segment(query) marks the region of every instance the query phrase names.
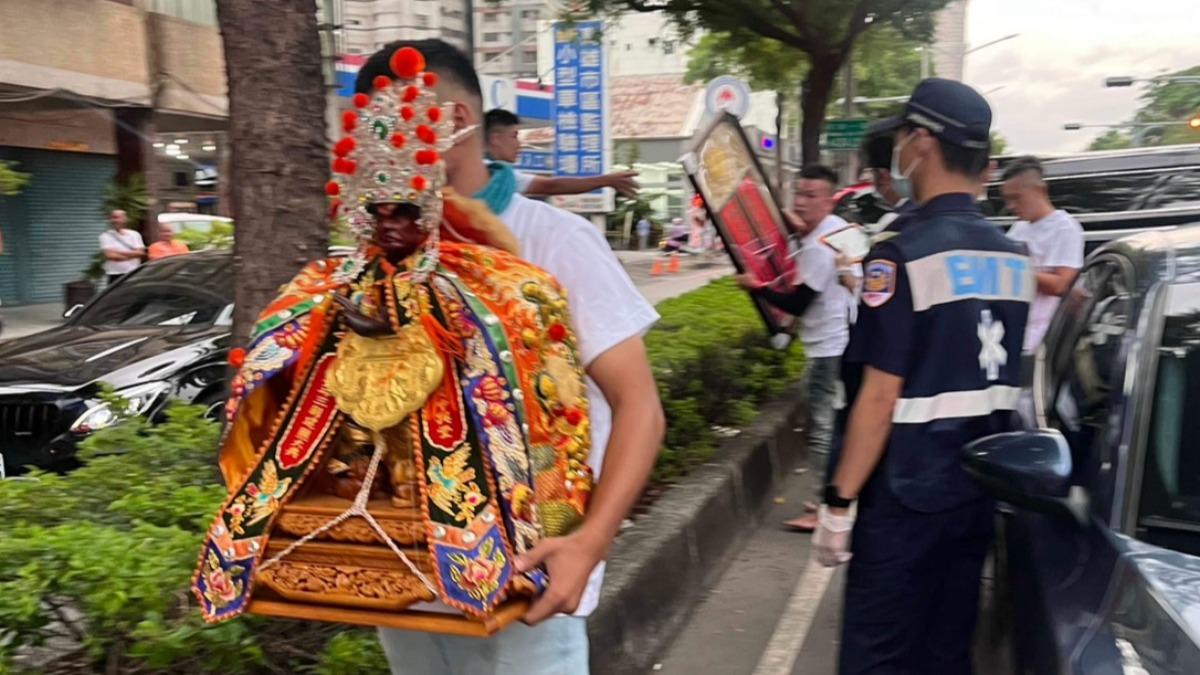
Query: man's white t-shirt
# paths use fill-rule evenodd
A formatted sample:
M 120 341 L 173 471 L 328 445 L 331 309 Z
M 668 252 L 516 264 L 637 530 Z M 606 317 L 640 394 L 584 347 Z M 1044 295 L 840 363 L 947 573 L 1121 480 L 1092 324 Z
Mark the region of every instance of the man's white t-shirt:
M 1079 270 L 1084 262 L 1084 240 L 1082 227 L 1072 216 L 1061 210 L 1057 210 L 1037 222 L 1018 221 L 1013 224 L 1008 232 L 1009 239 L 1027 244 L 1035 268 L 1039 271 L 1063 267 Z M 1060 297 L 1044 294 L 1039 292 L 1030 307 L 1023 349 L 1024 353 L 1034 353 L 1041 343 L 1060 301 Z
M 535 177 L 537 175 L 518 170 L 514 170 L 516 181 L 516 192 L 519 194 L 526 194 Z
M 853 294 L 838 281 L 836 250 L 822 242 L 820 238 L 849 225 L 842 217 L 830 214 L 816 228 L 802 239 L 800 248 L 796 255 L 796 285 L 804 284 L 818 293 L 800 318 L 800 337 L 808 357 L 818 358 L 841 356 L 849 343 L 849 327 L 852 313 Z
M 566 291 L 571 320 L 584 366 L 588 366 L 608 350 L 632 337 L 644 335 L 660 317 L 636 288 L 595 226 L 579 216 L 518 194 L 499 218 L 519 240 L 521 258 L 541 268 L 554 276 Z M 589 462 L 598 481 L 612 426 L 612 410 L 596 383 L 589 377 L 586 382 L 591 430 L 592 447 Z M 598 603 L 604 568 L 602 561 L 592 573 L 575 616 L 588 616 Z
M 141 234 L 132 229 L 126 228 L 119 233 L 115 230 L 109 229 L 102 233 L 99 238 L 100 247 L 102 251 L 113 251 L 126 253 L 145 248 Z M 117 261 L 106 260 L 103 267 L 106 274 L 111 275 L 125 274 L 133 271 L 141 265 L 141 260 L 135 259 Z

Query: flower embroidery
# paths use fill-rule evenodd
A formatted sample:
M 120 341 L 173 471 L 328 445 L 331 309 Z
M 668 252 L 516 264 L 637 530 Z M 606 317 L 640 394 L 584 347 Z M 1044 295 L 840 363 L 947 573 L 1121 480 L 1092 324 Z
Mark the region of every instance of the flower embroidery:
M 489 537 L 480 545 L 476 558 L 470 558 L 464 553 L 454 553 L 449 556 L 451 580 L 470 597 L 479 602 L 483 602 L 499 588 L 499 584 L 506 561 L 504 553 L 497 549 L 494 539 Z
M 212 605 L 214 611 L 219 611 L 236 600 L 242 595 L 243 581 L 237 578 L 245 572 L 244 568 L 238 565 L 234 565 L 228 570 L 223 569 L 220 564 L 220 560 L 216 553 L 210 550 L 207 556 L 203 575 L 204 579 L 203 597 Z

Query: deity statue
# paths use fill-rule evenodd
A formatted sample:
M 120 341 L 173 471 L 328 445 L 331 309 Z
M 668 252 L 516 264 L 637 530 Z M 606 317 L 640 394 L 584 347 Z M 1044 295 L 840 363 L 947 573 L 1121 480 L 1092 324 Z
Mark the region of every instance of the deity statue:
M 546 586 L 545 571 L 517 572 L 513 561 L 543 538 L 566 535 L 582 522 L 591 488 L 588 413 L 582 369 L 562 289 L 550 275 L 518 258 L 516 240 L 482 204 L 459 196 L 447 187 L 441 154 L 471 128 L 453 133 L 452 107 L 438 105 L 420 52 L 400 49 L 390 63 L 396 78 L 376 78 L 373 95 L 358 94 L 342 119 L 346 135 L 334 147 L 334 179 L 326 186 L 333 218 L 345 218 L 361 241 L 354 255 L 312 262 L 293 279 L 259 317 L 246 352 L 231 352 L 234 375 L 219 463 L 230 492 L 203 545 L 193 587 L 206 621 L 223 621 L 247 611 L 274 616 L 486 636 L 521 616 L 528 599 Z

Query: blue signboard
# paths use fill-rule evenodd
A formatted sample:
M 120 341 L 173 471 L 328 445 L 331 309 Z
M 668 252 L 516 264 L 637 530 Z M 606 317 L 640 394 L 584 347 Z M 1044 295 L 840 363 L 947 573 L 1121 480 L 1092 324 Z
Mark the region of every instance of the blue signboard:
M 605 64 L 601 21 L 585 21 L 573 23 L 555 23 L 554 30 L 556 132 L 555 151 L 555 170 L 559 176 L 596 176 L 604 173 L 605 155 Z
M 555 165 L 553 152 L 541 150 L 521 150 L 516 163 L 514 167 L 519 170 L 538 173 L 553 173 Z

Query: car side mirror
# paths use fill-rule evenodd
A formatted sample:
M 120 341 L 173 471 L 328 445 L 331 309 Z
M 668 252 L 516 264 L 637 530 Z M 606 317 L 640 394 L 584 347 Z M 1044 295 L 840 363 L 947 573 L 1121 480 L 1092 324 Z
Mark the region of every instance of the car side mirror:
M 1068 516 L 1082 524 L 1087 521 L 1087 496 L 1083 488 L 1071 485 L 1072 463 L 1071 452 L 1066 440 L 1058 431 L 1045 429 L 998 434 L 980 439 L 963 448 L 963 468 L 995 498 L 1022 508 L 1053 515 Z
M 62 316 L 66 319 L 71 317 L 85 306 L 82 304 L 75 304 L 64 312 Z

